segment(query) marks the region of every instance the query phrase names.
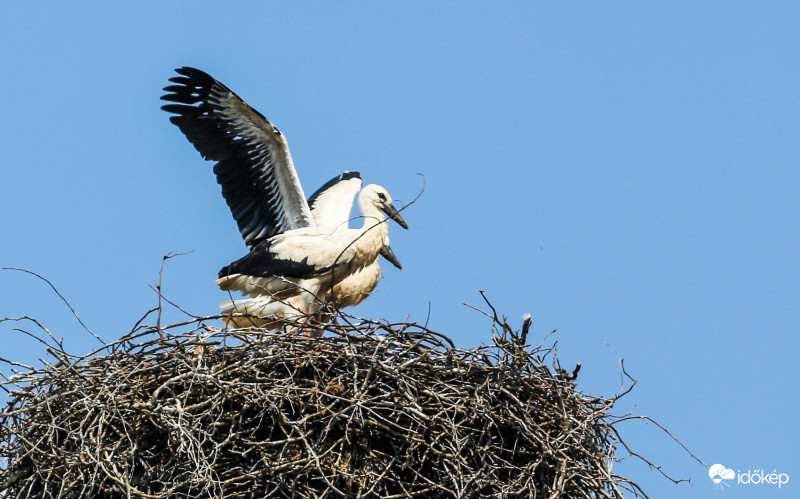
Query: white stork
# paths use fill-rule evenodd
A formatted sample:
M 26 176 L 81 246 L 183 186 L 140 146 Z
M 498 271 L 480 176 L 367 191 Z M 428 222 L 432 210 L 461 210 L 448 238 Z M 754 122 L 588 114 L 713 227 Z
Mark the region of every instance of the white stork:
M 361 188 L 362 183 L 359 172 L 353 172 L 347 171 L 335 177 L 327 182 L 321 187 L 307 200 L 313 217 L 317 226 L 335 228 L 347 227 L 350 220 L 350 213 L 354 198 Z M 402 270 L 402 265 L 392 251 L 387 237 L 385 246 L 381 250 L 380 254 L 396 267 Z
M 327 227 L 333 230 L 348 226 L 353 199 L 361 188 L 361 179 L 358 172 L 345 172 L 325 184 L 307 200 L 314 220 L 318 227 Z M 280 328 L 281 322 L 267 319 L 274 316 L 287 317 L 294 317 L 305 314 L 305 310 L 307 294 L 302 293 L 278 300 L 269 295 L 255 295 L 248 299 L 226 302 L 221 305 L 228 308 L 226 314 L 240 314 L 225 319 L 228 324 L 238 327 L 254 326 L 272 328 Z M 373 261 L 341 279 L 335 279 L 335 284 L 324 295 L 318 294 L 318 302 L 341 308 L 358 305 L 362 302 L 374 291 L 381 276 L 379 261 L 377 254 Z M 379 254 L 401 270 L 402 266 L 390 246 L 387 235 Z M 321 313 L 317 318 L 322 322 L 327 318 Z
M 294 168 L 286 139 L 277 128 L 225 86 L 200 70 L 186 67 L 175 70 L 181 76 L 173 77 L 162 99 L 176 103 L 161 108 L 176 115 L 171 118 L 205 159 L 218 161 L 213 170 L 250 253 L 220 270 L 217 285 L 224 290 L 238 290 L 251 297 L 224 311 L 226 325 L 278 327 L 279 322 L 266 318 L 272 315 L 287 317 L 315 313 L 328 301 L 346 297 L 353 290 L 367 293 L 354 303 L 360 303 L 375 286 L 380 275 L 377 257 L 382 253 L 399 266 L 388 245 L 387 215 L 406 229 L 406 223 L 396 210 L 386 189 L 371 183 L 361 191 L 358 203 L 363 215 L 363 227 L 354 230 L 346 226 L 354 193 L 354 182 L 339 181 L 313 196 L 311 205 L 318 205 L 319 225 L 315 220 Z M 338 201 L 350 195 L 347 203 Z
M 308 201 L 312 214 L 317 226 L 336 228 L 346 227 L 350 220 L 350 212 L 353 199 L 361 187 L 361 180 L 358 172 L 345 172 L 326 183 L 311 196 Z M 358 305 L 363 301 L 374 291 L 381 276 L 379 261 L 377 256 L 373 262 L 336 283 L 324 301 L 330 303 L 339 308 Z M 379 253 L 396 267 L 402 269 L 401 264 L 389 245 L 388 235 Z

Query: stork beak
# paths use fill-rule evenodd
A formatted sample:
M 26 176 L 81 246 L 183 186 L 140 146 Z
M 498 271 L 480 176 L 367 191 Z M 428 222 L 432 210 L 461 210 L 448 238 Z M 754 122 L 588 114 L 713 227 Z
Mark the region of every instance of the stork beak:
M 383 210 L 390 218 L 396 222 L 405 229 L 408 229 L 408 226 L 395 207 L 391 203 L 383 206 Z
M 382 256 L 399 269 L 403 269 L 401 264 L 394 253 L 389 245 L 384 245 L 379 252 L 381 256 Z

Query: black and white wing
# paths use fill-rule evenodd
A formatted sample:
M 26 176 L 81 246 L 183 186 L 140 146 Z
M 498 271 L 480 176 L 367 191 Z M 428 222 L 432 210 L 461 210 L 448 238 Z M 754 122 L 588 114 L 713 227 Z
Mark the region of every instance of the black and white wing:
M 344 172 L 326 183 L 309 198 L 308 204 L 317 227 L 346 228 L 350 219 L 350 214 L 354 199 L 363 184 L 358 172 Z
M 291 229 L 316 226 L 293 164 L 287 142 L 283 134 L 262 115 L 248 105 L 227 87 L 204 72 L 190 67 L 175 69 L 179 75 L 170 79 L 173 84 L 164 88 L 167 93 L 161 99 L 177 103 L 164 105 L 161 109 L 174 114 L 169 120 L 179 128 L 205 159 L 217 161 L 214 170 L 223 194 L 247 246 L 251 249 L 260 241 Z

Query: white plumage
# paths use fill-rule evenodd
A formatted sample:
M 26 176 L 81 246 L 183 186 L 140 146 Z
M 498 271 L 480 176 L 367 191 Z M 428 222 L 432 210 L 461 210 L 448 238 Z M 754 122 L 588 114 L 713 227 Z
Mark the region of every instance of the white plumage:
M 214 169 L 226 200 L 250 251 L 247 255 L 222 269 L 217 283 L 221 289 L 240 291 L 251 298 L 229 303 L 225 323 L 234 326 L 274 327 L 278 325 L 273 316 L 294 317 L 318 312 L 327 302 L 341 307 L 361 303 L 374 289 L 381 275 L 377 255 L 382 254 L 399 267 L 399 263 L 389 247 L 387 216 L 408 228 L 395 208 L 386 189 L 373 184 L 365 187 L 359 196 L 359 206 L 363 215 L 363 226 L 355 230 L 347 227 L 352 200 L 361 183 L 357 173 L 348 172 L 328 183 L 307 202 L 293 165 L 286 139 L 277 128 L 223 85 L 202 71 L 181 67 L 163 99 L 179 103 L 165 105 L 162 109 L 177 114 L 171 118 L 206 159 L 218 161 Z
M 280 324 L 267 318 L 272 316 L 295 317 L 319 312 L 326 303 L 340 307 L 356 305 L 361 302 L 374 290 L 381 275 L 378 257 L 384 247 L 388 245 L 388 230 L 384 214 L 387 204 L 391 207 L 391 199 L 385 189 L 376 185 L 367 185 L 359 197 L 359 205 L 364 217 L 363 225 L 360 229 L 317 227 L 291 230 L 271 238 L 268 251 L 270 260 L 304 261 L 313 271 L 304 271 L 302 277 L 290 277 L 286 273 L 254 276 L 255 272 L 237 270 L 265 266 L 247 261 L 259 258 L 258 253 L 252 253 L 240 261 L 232 263 L 226 275 L 216 281 L 222 290 L 240 290 L 252 298 L 229 303 L 230 308 L 223 312 L 232 315 L 225 320 L 229 325 L 243 326 L 276 327 Z

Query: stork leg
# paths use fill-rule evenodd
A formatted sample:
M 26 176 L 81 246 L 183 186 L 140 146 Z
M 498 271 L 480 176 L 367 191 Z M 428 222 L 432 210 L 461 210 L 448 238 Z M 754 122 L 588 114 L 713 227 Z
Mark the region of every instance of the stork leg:
M 306 323 L 310 322 L 313 324 L 308 326 L 304 326 L 303 330 L 305 335 L 311 338 L 315 338 L 322 337 L 324 333 L 324 329 L 320 327 L 316 327 L 313 325 L 315 323 L 321 325 L 323 315 L 318 313 L 313 304 L 309 304 L 308 306 Z

